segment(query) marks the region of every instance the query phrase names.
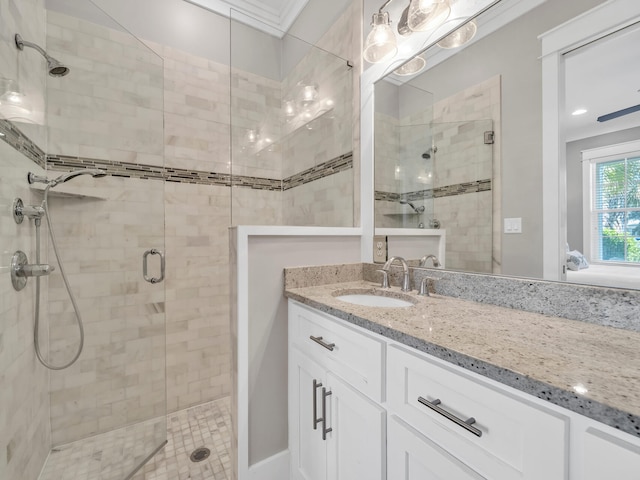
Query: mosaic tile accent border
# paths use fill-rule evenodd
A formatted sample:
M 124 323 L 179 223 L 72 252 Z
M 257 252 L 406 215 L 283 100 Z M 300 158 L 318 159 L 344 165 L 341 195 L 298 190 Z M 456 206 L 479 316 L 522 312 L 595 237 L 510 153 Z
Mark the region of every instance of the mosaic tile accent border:
M 33 142 L 11 121 L 4 119 L 0 119 L 0 138 L 14 148 L 14 149 L 23 154 L 40 166 L 44 169 L 46 155 L 44 151 L 43 151 Z
M 352 151 L 281 180 L 268 178 L 245 176 L 235 176 L 228 174 L 157 166 L 125 162 L 60 155 L 48 155 L 33 142 L 12 122 L 4 119 L 0 119 L 0 138 L 43 168 L 47 166 L 53 170 L 64 170 L 90 168 L 98 168 L 103 170 L 109 175 L 117 177 L 159 180 L 171 182 L 225 186 L 245 187 L 260 190 L 283 191 L 330 176 L 337 173 L 353 168 L 353 160 Z
M 428 189 L 401 194 L 392 192 L 375 191 L 375 200 L 379 200 L 393 202 L 397 202 L 402 198 L 411 201 L 452 196 L 488 191 L 492 189 L 492 179 L 484 179 L 471 182 L 467 182 Z
M 147 165 L 124 162 L 56 155 L 50 155 L 46 157 L 48 166 L 54 170 L 65 170 L 83 168 L 99 168 L 104 170 L 110 175 L 120 177 L 163 180 L 172 182 L 244 187 L 262 190 L 283 191 L 330 176 L 353 167 L 353 158 L 350 152 L 281 180 L 268 178 L 245 176 L 235 176 L 228 174 Z
M 353 155 L 351 151 L 350 153 L 345 154 L 306 170 L 293 175 L 287 178 L 282 181 L 282 190 L 285 191 L 298 186 L 315 181 L 346 170 L 353 168 Z

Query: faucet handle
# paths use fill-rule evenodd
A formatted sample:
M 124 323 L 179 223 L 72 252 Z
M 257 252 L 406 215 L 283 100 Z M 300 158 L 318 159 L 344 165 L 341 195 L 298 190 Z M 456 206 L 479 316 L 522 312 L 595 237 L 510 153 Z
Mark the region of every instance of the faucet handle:
M 418 294 L 419 295 L 426 296 L 430 296 L 429 285 L 429 283 L 434 284 L 436 280 L 440 280 L 438 278 L 428 277 L 423 277 L 420 284 L 420 288 Z
M 389 284 L 388 273 L 386 270 L 380 269 L 375 271 L 380 272 L 381 272 L 383 276 L 382 279 L 381 284 L 381 288 L 390 288 Z

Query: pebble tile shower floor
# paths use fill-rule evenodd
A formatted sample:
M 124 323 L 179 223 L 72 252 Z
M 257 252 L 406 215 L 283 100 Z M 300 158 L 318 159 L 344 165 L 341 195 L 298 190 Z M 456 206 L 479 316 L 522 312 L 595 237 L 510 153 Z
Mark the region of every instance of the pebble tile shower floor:
M 231 478 L 230 469 L 231 437 L 230 400 L 228 397 L 167 415 L 166 423 L 168 444 L 132 477 L 132 480 L 227 480 Z M 136 454 L 135 449 L 144 443 L 143 438 L 154 435 L 154 429 L 159 428 L 159 423 L 148 422 L 120 429 L 59 447 L 51 452 L 38 480 L 123 480 L 130 472 L 123 470 L 123 464 L 131 465 L 131 462 L 122 462 L 122 455 Z M 192 462 L 189 458 L 194 449 L 204 447 L 211 449 L 211 455 L 207 459 L 200 462 Z

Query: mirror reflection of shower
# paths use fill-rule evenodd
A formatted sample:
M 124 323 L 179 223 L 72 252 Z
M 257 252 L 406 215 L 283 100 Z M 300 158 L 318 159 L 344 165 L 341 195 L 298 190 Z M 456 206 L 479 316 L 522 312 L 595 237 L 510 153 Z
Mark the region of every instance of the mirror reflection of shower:
M 58 185 L 83 175 L 89 175 L 98 178 L 106 176 L 106 172 L 99 169 L 85 169 L 65 173 L 51 180 L 46 177 L 28 172 L 28 184 L 39 183 L 45 184 L 44 197 L 40 206 L 32 209 L 40 214 L 28 216 L 34 219 L 36 230 L 36 264 L 40 264 L 41 259 L 40 236 L 41 216 L 46 217 L 50 238 L 63 281 L 74 309 L 80 339 L 77 351 L 71 360 L 62 365 L 54 365 L 45 359 L 40 350 L 39 335 L 40 307 L 40 276 L 36 276 L 36 293 L 34 331 L 34 346 L 37 358 L 45 368 L 53 370 L 61 370 L 67 368 L 75 363 L 79 357 L 84 347 L 84 328 L 81 314 L 74 295 L 69 284 L 63 264 L 59 254 L 57 243 L 49 211 L 48 200 L 49 191 Z
M 403 205 L 408 205 L 418 214 L 424 213 L 425 210 L 425 206 L 420 206 L 416 207 L 413 203 L 405 199 L 401 199 L 400 198 L 399 203 Z
M 422 158 L 427 160 L 431 158 L 431 154 L 433 153 L 434 155 L 437 151 L 437 147 L 436 146 L 432 146 L 432 147 L 422 154 Z

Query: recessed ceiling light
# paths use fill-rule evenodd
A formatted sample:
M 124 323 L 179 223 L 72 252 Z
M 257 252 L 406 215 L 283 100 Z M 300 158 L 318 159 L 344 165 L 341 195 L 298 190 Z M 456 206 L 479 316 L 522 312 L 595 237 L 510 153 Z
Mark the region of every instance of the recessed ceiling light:
M 577 109 L 571 113 L 573 114 L 571 115 L 576 116 L 582 115 L 588 112 L 587 111 L 587 110 L 582 108 L 578 109 Z

